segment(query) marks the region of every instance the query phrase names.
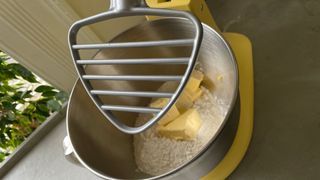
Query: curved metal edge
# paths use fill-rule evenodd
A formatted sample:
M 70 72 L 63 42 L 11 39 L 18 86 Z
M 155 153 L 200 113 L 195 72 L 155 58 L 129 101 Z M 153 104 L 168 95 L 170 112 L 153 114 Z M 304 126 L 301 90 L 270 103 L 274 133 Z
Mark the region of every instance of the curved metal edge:
M 145 1 L 146 0 L 110 0 L 110 5 L 109 10 L 116 10 L 118 11 L 125 10 L 129 9 L 133 7 L 147 7 L 147 5 Z
M 71 141 L 68 135 L 63 139 L 62 146 L 63 144 L 64 155 L 66 159 L 70 162 L 79 166 L 83 167 L 77 158 L 74 153 L 74 150 L 71 144 Z

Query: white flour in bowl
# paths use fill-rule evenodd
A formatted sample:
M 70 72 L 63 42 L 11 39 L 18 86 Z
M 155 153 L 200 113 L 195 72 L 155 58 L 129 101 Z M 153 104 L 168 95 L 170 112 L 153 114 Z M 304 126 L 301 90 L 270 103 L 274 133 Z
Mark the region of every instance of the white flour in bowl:
M 197 109 L 200 115 L 202 121 L 202 125 L 195 140 L 191 141 L 178 141 L 163 137 L 158 137 L 155 126 L 154 126 L 144 132 L 134 136 L 134 150 L 135 160 L 139 170 L 150 175 L 160 175 L 176 168 L 190 160 L 207 144 L 217 131 L 225 116 L 227 109 L 219 99 L 209 92 L 206 88 L 202 87 L 203 91 L 203 95 L 195 101 L 193 107 Z M 138 126 L 143 124 L 150 119 L 150 115 L 145 114 L 141 114 L 136 121 L 136 125 Z

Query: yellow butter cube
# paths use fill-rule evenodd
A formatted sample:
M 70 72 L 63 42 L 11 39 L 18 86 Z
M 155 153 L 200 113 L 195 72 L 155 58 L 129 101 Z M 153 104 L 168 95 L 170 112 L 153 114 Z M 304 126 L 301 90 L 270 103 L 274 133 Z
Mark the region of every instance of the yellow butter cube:
M 195 100 L 201 96 L 202 92 L 201 88 L 200 90 L 200 85 L 202 81 L 204 78 L 204 76 L 202 72 L 195 70 L 194 70 L 184 90 L 177 101 L 177 106 L 180 111 L 183 112 L 190 108 L 193 104 Z
M 170 109 L 168 111 L 158 122 L 159 125 L 165 125 L 172 121 L 173 119 L 177 118 L 180 114 L 176 106 L 177 105 L 172 105 Z M 152 102 L 149 106 L 155 108 L 162 108 L 168 104 L 169 100 L 168 98 L 159 98 Z
M 201 88 L 200 90 L 200 85 L 203 79 L 204 79 L 204 75 L 201 71 L 194 70 L 191 75 L 187 84 L 185 88 L 181 94 L 176 102 L 176 107 L 180 112 L 184 112 L 188 109 L 192 107 L 195 100 L 201 96 L 202 92 Z M 179 84 L 175 82 L 165 82 L 158 90 L 158 91 L 165 92 L 170 92 L 174 91 L 177 88 Z M 164 103 L 163 107 L 166 103 Z M 158 99 L 153 99 L 156 100 Z
M 182 112 L 186 111 L 187 109 L 191 108 L 195 100 L 199 98 L 202 94 L 202 89 L 198 88 L 195 92 L 190 92 L 188 89 L 184 90 L 178 99 L 176 103 L 178 109 Z
M 200 86 L 200 85 L 204 78 L 204 76 L 202 72 L 196 70 L 195 69 L 192 73 L 186 86 L 186 90 L 189 90 L 191 92 L 196 92 Z
M 202 94 L 203 93 L 202 89 L 198 88 L 192 95 L 191 97 L 192 101 L 194 101 L 199 98 Z
M 192 107 L 193 103 L 191 91 L 190 93 L 188 90 L 184 90 L 181 94 L 177 101 L 176 100 L 176 105 L 179 111 L 184 112 L 188 109 Z
M 157 129 L 158 133 L 162 136 L 173 139 L 178 140 L 191 140 L 195 138 L 196 138 L 198 132 L 201 126 L 202 122 L 199 114 L 197 110 L 193 108 L 187 111 L 171 122 L 165 126 L 158 126 Z

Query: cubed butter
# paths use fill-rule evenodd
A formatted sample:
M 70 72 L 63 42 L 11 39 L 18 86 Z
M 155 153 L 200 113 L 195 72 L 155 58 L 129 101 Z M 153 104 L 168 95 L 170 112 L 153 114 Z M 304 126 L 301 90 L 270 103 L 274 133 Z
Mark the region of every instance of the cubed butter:
M 196 70 L 195 69 L 192 73 L 186 86 L 186 90 L 189 90 L 191 92 L 195 92 L 199 89 L 200 85 L 204 78 L 204 76 L 202 72 Z
M 197 91 L 194 92 L 191 97 L 191 100 L 194 101 L 199 98 L 202 94 L 203 90 L 202 92 L 202 89 L 198 88 Z
M 202 72 L 195 70 L 194 70 L 191 75 L 186 87 L 180 96 L 176 103 L 177 104 L 177 108 L 182 112 L 184 112 L 188 109 L 191 108 L 195 100 L 201 96 L 202 92 L 201 88 L 200 90 L 200 85 L 202 81 L 204 78 L 204 76 Z
M 189 90 L 185 89 L 182 93 L 178 99 L 176 103 L 177 107 L 181 112 L 185 112 L 187 109 L 191 108 L 195 100 L 201 96 L 202 95 L 202 91 L 199 87 L 195 92 L 190 92 Z
M 171 107 L 168 111 L 158 122 L 159 125 L 165 125 L 172 121 L 173 119 L 177 118 L 180 114 L 175 104 L 171 106 Z M 169 100 L 168 98 L 159 98 L 152 102 L 149 106 L 155 108 L 162 108 L 168 104 Z
M 180 113 L 184 112 L 193 106 L 194 101 L 201 96 L 202 92 L 200 85 L 204 78 L 204 74 L 200 71 L 194 70 L 192 73 L 186 86 L 182 93 L 180 95 L 176 102 L 176 106 L 172 108 L 173 110 L 172 114 L 175 115 L 177 114 L 176 110 L 181 112 Z M 165 82 L 158 90 L 158 91 L 165 92 L 171 92 L 173 91 L 177 88 L 179 84 L 178 83 L 169 81 L 170 82 Z M 163 105 L 158 107 L 162 107 L 167 104 L 168 98 L 167 101 L 161 100 L 163 103 Z M 157 100 L 159 99 L 153 99 L 153 102 Z M 171 119 L 170 117 L 168 120 L 170 121 Z M 163 121 L 167 123 L 167 120 Z M 156 102 L 159 103 L 161 102 Z M 167 119 L 166 117 L 164 118 Z
M 192 107 L 193 103 L 192 98 L 191 100 L 192 95 L 189 91 L 185 89 L 181 94 L 176 102 L 176 105 L 178 109 L 180 112 L 184 112 L 188 109 Z
M 157 129 L 158 133 L 162 136 L 173 139 L 178 140 L 193 140 L 197 135 L 202 123 L 200 116 L 197 110 L 193 108 L 188 110 L 177 118 L 165 126 L 158 126 Z

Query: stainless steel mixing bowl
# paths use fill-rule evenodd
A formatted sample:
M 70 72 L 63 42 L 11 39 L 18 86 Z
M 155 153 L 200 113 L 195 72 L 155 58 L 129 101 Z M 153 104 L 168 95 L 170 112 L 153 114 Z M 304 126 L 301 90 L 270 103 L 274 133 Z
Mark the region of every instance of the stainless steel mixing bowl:
M 215 31 L 207 25 L 204 25 L 204 35 L 198 60 L 203 65 L 202 68 L 207 78 L 204 82 L 211 92 L 220 97 L 228 109 L 227 113 L 217 132 L 210 142 L 189 161 L 174 170 L 158 176 L 154 176 L 142 173 L 138 171 L 135 163 L 133 152 L 133 136 L 119 131 L 102 116 L 89 97 L 86 93 L 80 81 L 76 81 L 69 103 L 67 115 L 67 129 L 71 144 L 72 150 L 67 152 L 68 154 L 72 151 L 81 164 L 100 177 L 107 179 L 154 179 L 168 177 L 175 179 L 196 179 L 204 175 L 218 164 L 223 157 L 232 143 L 237 127 L 239 116 L 238 79 L 236 62 L 228 45 L 222 37 Z M 153 40 L 179 38 L 189 38 L 193 33 L 193 27 L 189 22 L 182 19 L 162 19 L 154 21 L 145 22 L 122 33 L 113 40 L 112 42 Z M 182 57 L 190 53 L 190 49 L 183 47 L 168 48 L 164 47 L 151 48 L 113 49 L 108 49 L 100 51 L 96 54 L 95 59 L 108 59 L 117 58 L 117 59 L 129 57 L 146 58 L 159 57 L 159 55 L 166 57 Z M 102 74 L 105 72 L 116 74 L 175 74 L 184 72 L 185 67 L 174 65 L 137 65 L 117 66 L 113 65 L 103 66 L 93 66 L 86 66 L 87 73 L 93 72 Z M 145 90 L 145 91 L 158 89 L 162 84 L 158 82 L 146 83 L 141 82 L 97 81 L 92 84 L 97 89 L 102 88 L 107 89 Z M 143 98 L 123 97 L 117 97 L 109 96 L 103 98 L 103 102 L 111 104 L 119 104 L 124 103 L 136 106 L 145 105 L 150 102 Z M 126 113 L 118 113 L 115 115 L 123 117 L 128 125 L 133 125 L 136 118 L 136 114 Z M 218 76 L 224 77 L 219 80 Z

